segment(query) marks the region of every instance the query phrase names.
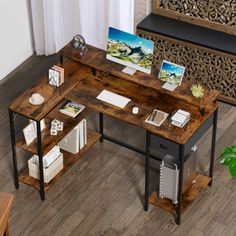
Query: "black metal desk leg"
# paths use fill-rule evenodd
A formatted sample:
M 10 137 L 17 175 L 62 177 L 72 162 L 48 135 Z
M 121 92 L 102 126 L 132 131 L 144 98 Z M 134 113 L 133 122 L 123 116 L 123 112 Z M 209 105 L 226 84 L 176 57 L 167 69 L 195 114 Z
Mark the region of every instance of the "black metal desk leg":
M 146 131 L 146 152 L 145 169 L 145 195 L 144 210 L 147 211 L 148 211 L 148 207 L 149 203 L 148 205 L 149 195 L 149 185 L 150 169 L 150 132 Z
M 45 199 L 44 181 L 44 176 L 43 165 L 43 161 L 42 148 L 41 131 L 41 126 L 40 121 L 35 122 L 37 123 L 37 139 L 38 151 L 39 165 L 40 181 L 40 196 L 42 201 L 46 200 Z
M 12 153 L 13 161 L 14 177 L 15 188 L 18 189 L 19 189 L 19 183 L 18 174 L 18 170 L 16 156 L 16 143 L 15 138 L 14 121 L 14 114 L 9 108 L 9 119 L 10 127 L 11 141 Z
M 184 146 L 182 145 L 178 145 L 180 146 L 179 153 L 179 173 L 178 190 L 178 204 L 176 210 L 176 220 L 175 218 L 176 224 L 180 225 L 181 221 L 181 216 L 182 200 L 182 196 L 183 182 L 183 178 L 184 162 Z
M 102 144 L 103 142 L 103 113 L 99 113 L 99 131 L 101 135 L 100 139 L 99 140 Z
M 218 107 L 214 113 L 213 123 L 212 134 L 211 150 L 210 165 L 209 176 L 211 179 L 210 183 L 209 181 L 209 186 L 212 186 L 213 178 L 214 165 L 215 151 L 216 138 L 217 128 L 217 123 L 218 111 Z

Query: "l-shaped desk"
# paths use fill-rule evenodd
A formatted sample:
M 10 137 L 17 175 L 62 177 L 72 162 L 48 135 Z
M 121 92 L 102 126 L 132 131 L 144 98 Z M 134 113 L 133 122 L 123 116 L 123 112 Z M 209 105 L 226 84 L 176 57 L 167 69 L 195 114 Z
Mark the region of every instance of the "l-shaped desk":
M 62 99 L 67 99 L 85 105 L 86 107 L 99 113 L 99 131 L 101 135 L 100 141 L 108 140 L 145 155 L 145 197 L 144 208 L 147 212 L 149 201 L 159 206 L 160 204 L 157 195 L 153 195 L 149 200 L 149 194 L 150 158 L 161 160 L 162 159 L 152 153 L 152 149 L 156 148 L 167 154 L 177 157 L 179 162 L 178 202 L 177 206 L 168 203 L 167 210 L 176 212 L 176 223 L 180 225 L 181 219 L 181 212 L 186 208 L 186 204 L 191 196 L 191 190 L 186 194 L 182 195 L 183 183 L 183 173 L 184 163 L 190 150 L 209 128 L 213 125 L 209 176 L 197 174 L 197 182 L 194 187 L 200 192 L 201 189 L 212 184 L 213 171 L 218 107 L 216 100 L 218 92 L 214 90 L 206 90 L 203 98 L 198 100 L 193 97 L 190 90 L 191 84 L 187 81 L 183 81 L 182 85 L 173 92 L 169 92 L 162 88 L 163 82 L 157 79 L 157 72 L 153 71 L 152 75 L 148 75 L 141 72 L 137 72 L 132 76 L 122 73 L 123 66 L 115 63 L 106 59 L 104 51 L 88 45 L 88 51 L 82 58 L 79 52 L 69 44 L 60 52 L 61 65 L 64 65 L 66 73 L 65 83 L 71 79 L 77 80 L 75 84 L 65 91 L 60 94 L 60 99 L 55 98 L 55 102 L 51 101 L 51 108 L 57 106 Z M 146 132 L 146 146 L 145 150 L 130 145 L 113 137 L 106 135 L 103 128 L 104 124 L 103 119 L 104 114 L 144 129 Z M 169 119 L 165 120 L 163 124 L 159 127 L 154 126 L 145 122 L 146 118 L 155 108 L 171 115 L 175 110 L 182 109 L 191 113 L 191 117 L 189 122 L 185 128 L 179 128 L 172 125 Z M 103 89 L 122 95 L 132 100 L 122 109 L 101 101 L 96 98 Z M 18 98 L 17 106 L 13 104 L 9 107 L 11 128 L 14 125 L 12 113 L 22 114 L 21 105 Z M 13 156 L 14 169 L 16 188 L 18 179 L 18 172 L 15 157 Z M 79 72 L 76 77 L 75 71 L 66 71 L 69 68 L 74 68 L 66 65 L 77 64 Z M 41 198 L 44 199 L 44 185 L 42 176 L 40 179 L 40 188 Z M 42 106 L 37 111 L 31 112 L 32 116 L 41 112 L 47 113 Z M 139 108 L 139 114 L 132 114 L 132 108 L 137 105 Z M 14 128 L 12 133 L 13 143 L 13 153 L 14 155 Z M 38 118 L 38 130 L 40 130 L 40 121 L 42 117 Z M 43 175 L 42 165 L 39 169 Z M 42 149 L 39 156 L 42 158 Z M 45 81 L 46 77 L 42 79 Z

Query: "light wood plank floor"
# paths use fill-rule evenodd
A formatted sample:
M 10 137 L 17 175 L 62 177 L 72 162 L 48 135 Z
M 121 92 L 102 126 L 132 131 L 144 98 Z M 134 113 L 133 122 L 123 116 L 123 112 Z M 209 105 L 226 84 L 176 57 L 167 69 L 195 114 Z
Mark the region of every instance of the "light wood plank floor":
M 223 148 L 236 143 L 236 108 L 226 104 L 220 103 L 216 151 L 215 178 L 213 187 L 207 189 L 191 206 L 183 216 L 181 225 L 177 227 L 172 216 L 163 210 L 150 206 L 148 213 L 143 211 L 144 167 L 144 160 L 143 156 L 106 141 L 102 144 L 98 143 L 90 150 L 46 193 L 46 202 L 41 202 L 38 192 L 34 189 L 20 183 L 20 189 L 16 191 L 13 183 L 11 150 L 7 107 L 10 102 L 23 91 L 34 84 L 39 76 L 46 73 L 49 67 L 59 59 L 55 56 L 47 57 L 41 57 L 32 56 L 24 64 L 5 79 L 0 85 L 0 191 L 14 193 L 14 202 L 10 219 L 10 232 L 12 236 L 24 235 L 54 235 L 119 236 L 143 235 L 147 236 L 190 235 L 199 236 L 221 235 L 232 236 L 236 235 L 236 181 L 231 178 L 226 168 L 219 164 L 219 156 Z M 140 147 L 144 147 L 145 137 L 145 132 L 105 116 L 105 129 L 106 133 L 127 141 Z M 197 169 L 203 173 L 207 173 L 209 165 L 211 130 L 198 143 L 198 154 Z M 152 186 L 158 185 L 158 163 L 152 160 Z M 29 156 L 21 151 L 17 150 L 19 166 L 20 169 L 26 164 Z M 98 115 L 93 113 L 89 121 L 91 126 L 97 127 Z M 17 117 L 17 132 L 21 132 L 21 128 L 25 126 L 25 121 Z

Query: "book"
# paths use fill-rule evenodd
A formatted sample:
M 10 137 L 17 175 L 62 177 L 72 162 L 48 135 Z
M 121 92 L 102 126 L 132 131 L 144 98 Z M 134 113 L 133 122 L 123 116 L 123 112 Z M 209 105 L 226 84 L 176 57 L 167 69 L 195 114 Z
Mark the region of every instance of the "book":
M 59 84 L 60 85 L 64 83 L 64 68 L 60 67 L 56 65 L 55 65 L 51 68 L 59 72 L 60 73 Z
M 190 118 L 190 113 L 182 110 L 180 108 L 171 118 L 171 123 L 174 125 L 182 128 L 183 127 L 187 124 Z
M 84 143 L 86 146 L 87 142 L 87 122 L 85 118 L 83 121 L 84 135 Z
M 160 126 L 165 120 L 168 116 L 169 114 L 156 109 L 154 109 L 152 113 L 149 115 L 145 121 L 146 122 L 152 124 L 156 126 Z
M 76 103 L 72 101 L 69 101 L 61 107 L 59 111 L 64 114 L 74 118 L 81 112 L 82 112 L 82 111 L 85 107 L 84 105 Z
M 83 126 L 83 122 L 82 120 L 79 124 L 79 138 L 80 146 L 80 150 L 84 147 L 85 143 L 84 142 L 84 131 Z

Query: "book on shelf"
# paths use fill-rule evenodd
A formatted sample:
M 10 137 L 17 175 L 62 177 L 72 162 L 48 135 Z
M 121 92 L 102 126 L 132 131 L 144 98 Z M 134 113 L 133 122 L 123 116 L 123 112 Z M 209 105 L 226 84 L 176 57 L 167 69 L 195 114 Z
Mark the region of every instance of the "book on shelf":
M 85 107 L 84 105 L 76 103 L 72 101 L 69 101 L 63 105 L 60 109 L 59 111 L 64 114 L 74 118 L 81 112 L 82 112 Z
M 87 128 L 86 121 L 84 118 L 68 135 L 58 143 L 61 149 L 65 150 L 73 154 L 75 154 L 79 152 L 87 143 Z
M 149 115 L 145 121 L 146 122 L 159 127 L 165 120 L 168 116 L 169 114 L 159 110 L 155 109 L 154 109 L 152 113 Z

